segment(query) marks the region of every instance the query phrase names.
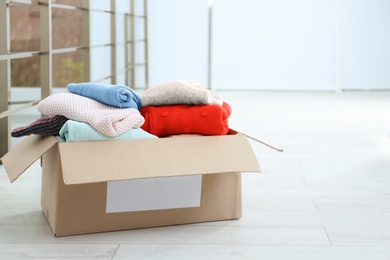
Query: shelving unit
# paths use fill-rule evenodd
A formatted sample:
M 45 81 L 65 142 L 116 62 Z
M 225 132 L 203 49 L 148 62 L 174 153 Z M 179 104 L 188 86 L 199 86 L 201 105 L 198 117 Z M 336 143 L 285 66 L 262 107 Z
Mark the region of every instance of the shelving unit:
M 149 86 L 148 78 L 148 53 L 147 20 L 147 0 L 143 1 L 143 15 L 135 15 L 135 7 L 134 0 L 130 1 L 130 12 L 125 14 L 124 34 L 125 38 L 124 48 L 125 58 L 125 70 L 126 72 L 125 77 L 126 85 L 131 86 L 134 90 L 136 87 L 136 70 L 143 67 L 145 74 L 144 80 L 145 84 L 144 87 L 146 90 Z M 136 48 L 136 43 L 141 41 L 144 45 L 144 62 L 137 62 L 135 58 Z M 135 35 L 136 29 L 136 20 L 143 20 L 144 26 L 143 35 L 143 39 L 136 39 Z
M 125 73 L 126 84 L 134 89 L 136 82 L 136 68 L 143 67 L 145 71 L 144 88 L 148 89 L 148 72 L 147 19 L 147 0 L 142 0 L 144 13 L 141 15 L 135 15 L 134 10 L 134 0 L 129 0 L 130 4 L 130 11 L 117 10 L 117 0 L 111 0 L 110 10 L 99 10 L 90 8 L 89 0 L 82 0 L 82 6 L 76 6 L 54 3 L 50 0 L 41 0 L 37 1 L 27 0 L 4 0 L 0 2 L 0 157 L 7 153 L 10 148 L 10 116 L 16 113 L 36 105 L 40 100 L 32 100 L 20 102 L 12 102 L 10 95 L 11 83 L 11 60 L 39 56 L 41 69 L 40 76 L 41 83 L 39 87 L 41 93 L 40 98 L 44 99 L 52 93 L 53 83 L 52 77 L 53 73 L 52 59 L 54 55 L 62 53 L 69 53 L 81 50 L 83 54 L 83 82 L 91 82 L 90 71 L 90 49 L 106 46 L 111 46 L 111 73 L 101 78 L 93 81 L 98 82 L 104 80 L 110 79 L 111 84 L 117 84 L 117 74 Z M 12 53 L 10 46 L 10 7 L 39 5 L 40 13 L 40 50 L 36 51 Z M 52 49 L 52 8 L 60 8 L 77 11 L 82 11 L 83 25 L 82 46 L 77 46 L 68 48 Z M 93 12 L 103 12 L 111 14 L 111 43 L 100 45 L 91 45 L 90 38 L 90 27 L 94 25 L 90 23 L 90 14 Z M 125 42 L 116 42 L 117 27 L 116 20 L 116 15 L 125 15 L 125 30 L 124 34 L 125 38 Z M 121 45 L 125 50 L 125 59 L 124 70 L 118 72 L 117 68 L 116 51 Z M 138 40 L 135 39 L 135 19 L 144 19 L 144 39 Z M 141 41 L 145 44 L 144 51 L 144 62 L 140 63 L 136 61 L 135 56 L 136 50 L 135 41 Z M 21 105 L 16 108 L 11 110 L 9 108 L 11 104 L 16 104 Z

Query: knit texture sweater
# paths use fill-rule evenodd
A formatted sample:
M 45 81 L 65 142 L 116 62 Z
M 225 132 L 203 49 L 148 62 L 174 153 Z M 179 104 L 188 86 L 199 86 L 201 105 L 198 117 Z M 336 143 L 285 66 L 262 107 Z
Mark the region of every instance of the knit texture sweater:
M 172 135 L 189 134 L 214 135 L 224 135 L 229 131 L 228 123 L 228 119 L 231 113 L 231 108 L 225 101 L 222 106 L 216 105 L 200 105 L 196 106 L 182 105 L 160 106 L 148 106 L 141 108 L 140 112 L 145 117 L 145 122 L 141 128 L 150 133 L 159 137 L 164 137 Z
M 68 121 L 68 118 L 58 115 L 57 116 L 51 117 L 41 118 L 26 126 L 19 127 L 15 129 L 11 132 L 11 136 L 14 137 L 20 137 L 32 134 L 40 135 L 45 136 L 54 135 L 58 135 L 60 130 L 64 124 Z
M 213 97 L 210 93 L 210 91 L 201 86 L 199 83 L 193 80 L 175 80 L 158 85 L 146 90 L 143 95 L 141 101 L 142 106 L 155 106 L 172 105 L 179 104 L 196 105 L 217 104 L 222 105 L 222 101 L 219 96 Z
M 157 138 L 157 137 L 147 132 L 140 128 L 131 129 L 120 135 L 115 137 L 110 137 L 102 134 L 90 126 L 89 124 L 72 120 L 68 120 L 59 131 L 59 136 L 61 137 L 61 141 L 66 142 L 73 142 L 92 141 L 115 140 L 140 139 Z
M 49 116 L 62 115 L 73 120 L 85 122 L 89 124 L 98 131 L 103 134 L 109 136 L 117 136 L 133 128 L 139 128 L 144 123 L 144 119 L 138 110 L 133 108 L 118 108 L 104 104 L 98 101 L 72 93 L 60 93 L 51 95 L 39 102 L 37 106 L 38 111 L 43 114 Z
M 93 83 L 85 82 L 87 83 L 71 83 L 66 86 L 69 92 L 77 94 L 94 99 L 103 103 L 109 105 L 121 108 L 132 108 L 141 109 L 141 99 L 139 95 L 133 90 L 126 86 L 122 85 L 113 85 Z

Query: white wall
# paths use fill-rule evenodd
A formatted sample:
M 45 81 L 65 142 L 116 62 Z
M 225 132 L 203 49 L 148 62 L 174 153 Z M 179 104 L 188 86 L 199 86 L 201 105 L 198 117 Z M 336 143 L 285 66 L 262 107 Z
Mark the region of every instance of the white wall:
M 346 89 L 390 89 L 390 0 L 343 0 L 341 11 L 341 72 L 341 86 Z
M 178 79 L 194 79 L 206 87 L 208 70 L 207 63 L 208 30 L 207 15 L 208 11 L 207 6 L 207 1 L 193 0 L 148 0 L 149 61 L 150 77 L 150 85 L 152 86 L 166 81 Z
M 214 0 L 213 11 L 212 55 L 212 87 L 216 89 L 256 89 L 319 90 L 354 89 L 390 89 L 390 25 L 390 0 L 326 0 L 321 1 L 309 0 Z M 207 79 L 207 23 L 207 1 L 184 1 L 174 0 L 164 1 L 152 0 L 149 4 L 149 15 L 151 59 L 151 82 L 155 83 L 174 78 L 195 78 L 205 83 Z M 200 44 L 197 48 L 191 39 L 196 35 Z M 188 60 L 197 62 L 187 65 Z
M 214 0 L 213 8 L 212 53 L 212 89 L 289 90 L 380 89 L 390 89 L 390 20 L 390 0 Z M 208 13 L 207 0 L 148 0 L 149 48 L 149 82 L 151 86 L 173 79 L 194 79 L 207 87 L 208 77 Z M 93 81 L 110 74 L 110 47 L 103 47 L 92 50 L 91 76 Z M 109 24 L 109 14 L 91 15 L 91 40 L 92 44 L 108 43 L 110 39 Z M 96 8 L 109 9 L 108 1 L 93 0 L 91 4 Z M 117 50 L 117 62 L 124 59 L 124 51 Z M 144 78 L 140 69 L 137 73 L 138 80 Z M 125 77 L 119 76 L 118 81 L 122 82 Z M 142 49 L 138 49 L 137 55 L 142 54 Z M 119 16 L 118 24 L 123 24 Z M 117 63 L 118 70 L 123 68 Z
M 231 89 L 331 89 L 335 85 L 336 79 L 334 71 L 335 67 L 336 36 L 335 32 L 336 24 L 336 0 L 319 1 L 307 0 L 226 0 L 220 1 L 216 0 L 214 7 L 213 32 L 213 48 L 212 85 L 217 88 Z

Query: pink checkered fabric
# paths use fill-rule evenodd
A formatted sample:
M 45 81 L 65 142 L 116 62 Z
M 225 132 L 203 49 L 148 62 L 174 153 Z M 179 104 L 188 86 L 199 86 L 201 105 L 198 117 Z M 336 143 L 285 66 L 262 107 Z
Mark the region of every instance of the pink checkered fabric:
M 70 119 L 78 121 L 85 122 L 89 124 L 98 131 L 105 135 L 113 137 L 118 136 L 127 131 L 133 128 L 139 128 L 144 122 L 144 118 L 137 109 L 131 108 L 118 108 L 104 104 L 96 100 L 75 94 L 66 92 L 66 93 L 53 94 L 39 102 L 37 106 L 38 111 L 43 114 L 49 116 L 62 115 Z

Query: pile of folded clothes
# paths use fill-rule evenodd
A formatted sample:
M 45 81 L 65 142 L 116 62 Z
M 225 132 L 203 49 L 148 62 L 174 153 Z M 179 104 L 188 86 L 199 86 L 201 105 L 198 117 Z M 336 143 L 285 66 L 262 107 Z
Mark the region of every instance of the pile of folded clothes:
M 209 135 L 224 135 L 229 131 L 228 123 L 228 119 L 231 113 L 231 107 L 225 102 L 223 102 L 220 96 L 212 96 L 209 91 L 193 80 L 177 80 L 158 85 L 145 91 L 141 101 L 142 107 L 140 111 L 145 120 L 141 128 L 150 133 L 159 137 L 164 137 L 174 135 L 190 134 Z
M 141 104 L 139 95 L 128 87 L 121 85 L 110 85 L 91 83 L 72 84 L 67 85 L 68 92 L 50 95 L 38 103 L 37 108 L 40 113 L 48 117 L 39 119 L 30 125 L 17 128 L 11 132 L 11 136 L 18 137 L 31 134 L 44 135 L 53 135 L 58 136 L 61 141 L 70 142 L 81 141 L 104 140 L 113 140 L 141 138 L 157 138 L 139 127 L 144 123 L 144 119 L 140 112 Z
M 68 92 L 51 95 L 38 103 L 37 110 L 46 117 L 37 120 L 31 124 L 14 129 L 11 134 L 14 138 L 31 134 L 42 135 L 55 135 L 60 141 L 67 142 L 102 140 L 115 140 L 153 138 L 187 134 L 210 135 L 224 135 L 229 131 L 228 120 L 231 113 L 231 107 L 218 96 L 212 96 L 209 91 L 193 80 L 177 80 L 161 84 L 146 90 L 142 98 L 132 89 L 123 85 L 112 85 L 93 83 L 72 83 L 67 86 Z

